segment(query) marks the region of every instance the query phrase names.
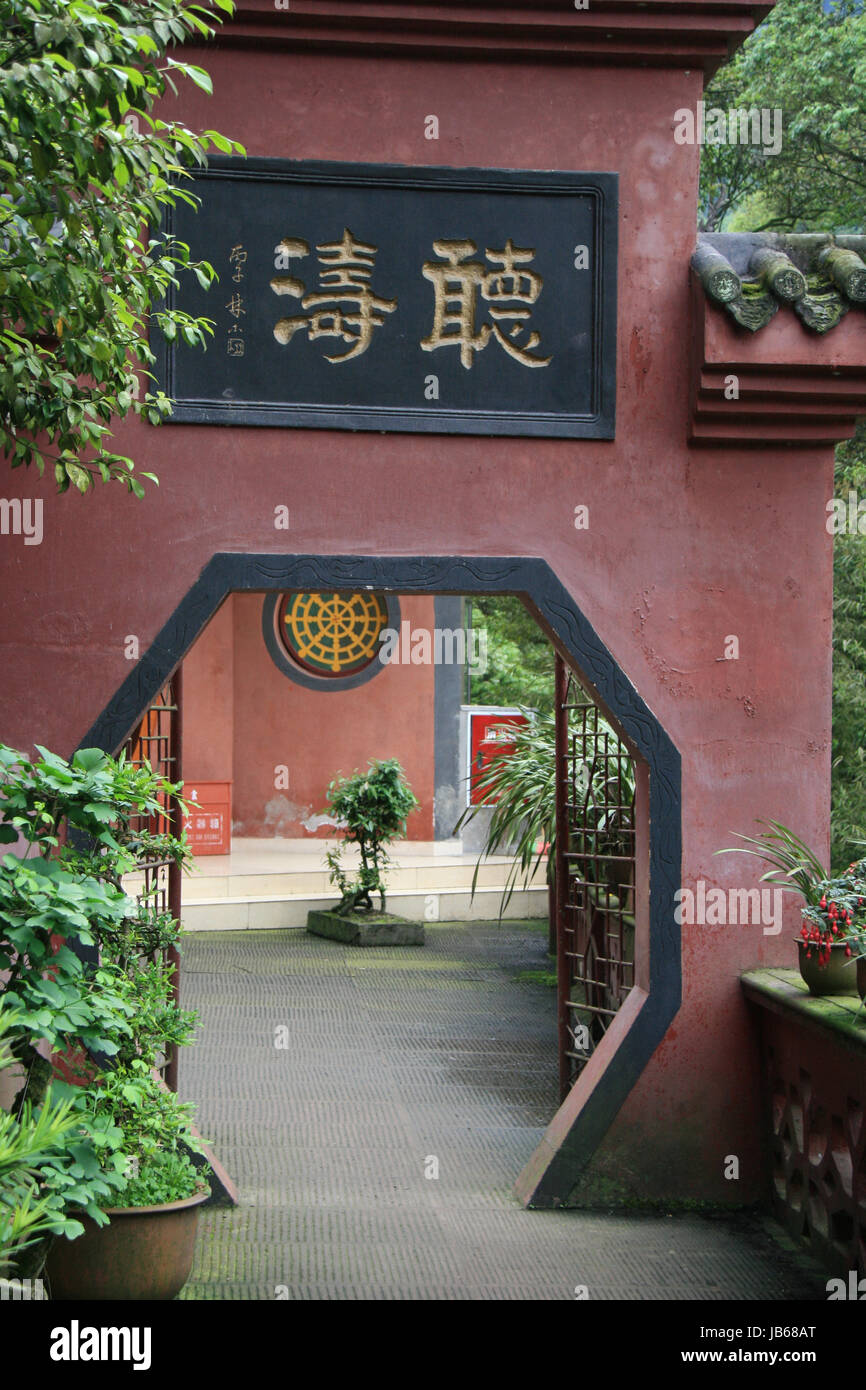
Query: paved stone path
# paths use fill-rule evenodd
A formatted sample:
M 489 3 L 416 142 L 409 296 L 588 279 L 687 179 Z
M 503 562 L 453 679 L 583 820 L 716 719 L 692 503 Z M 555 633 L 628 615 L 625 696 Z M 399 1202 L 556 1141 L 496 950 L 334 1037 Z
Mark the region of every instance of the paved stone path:
M 550 986 L 517 977 L 550 968 L 542 923 L 431 924 L 424 948 L 355 949 L 293 931 L 199 933 L 186 939 L 182 1001 L 202 1014 L 199 1041 L 181 1060 L 181 1095 L 196 1102 L 198 1123 L 240 1188 L 241 1206 L 204 1212 L 193 1275 L 181 1297 L 197 1299 L 574 1299 L 576 1286 L 585 1285 L 591 1299 L 755 1299 L 826 1298 L 823 1274 L 774 1236 L 771 1224 L 740 1217 L 610 1215 L 567 1211 L 525 1211 L 512 1194 L 512 1184 L 556 1108 L 555 995 Z M 439 1178 L 424 1176 L 435 1160 Z

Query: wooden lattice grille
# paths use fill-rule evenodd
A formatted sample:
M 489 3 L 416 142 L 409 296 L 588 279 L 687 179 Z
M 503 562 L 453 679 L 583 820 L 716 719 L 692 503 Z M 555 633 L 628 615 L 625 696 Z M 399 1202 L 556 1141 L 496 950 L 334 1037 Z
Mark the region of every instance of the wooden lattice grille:
M 179 670 L 160 691 L 123 747 L 126 758 L 138 768 L 148 763 L 155 774 L 171 782 L 181 781 L 180 697 L 181 693 L 181 676 Z M 179 918 L 181 909 L 181 870 L 174 862 L 166 859 L 152 859 L 141 862 L 134 889 L 139 897 L 146 896 L 155 909 Z M 156 833 L 179 832 L 179 810 L 173 797 L 160 795 L 160 812 L 132 820 L 131 828 Z M 163 1060 L 160 1069 L 167 1084 L 174 1090 L 177 1084 L 177 1062 L 175 1051 L 171 1050 Z M 171 950 L 167 955 L 178 969 L 177 953 Z M 179 985 L 175 974 L 175 992 Z
M 635 766 L 629 751 L 559 658 L 557 662 L 557 788 L 556 903 L 559 988 L 560 1080 L 563 1098 L 577 1079 L 634 984 L 635 847 Z

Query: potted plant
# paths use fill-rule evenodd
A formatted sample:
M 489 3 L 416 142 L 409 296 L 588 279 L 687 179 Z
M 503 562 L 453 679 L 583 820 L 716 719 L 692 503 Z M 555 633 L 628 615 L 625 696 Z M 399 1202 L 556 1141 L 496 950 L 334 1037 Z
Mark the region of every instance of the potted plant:
M 174 1298 L 190 1276 L 200 1207 L 211 1194 L 188 1151 L 198 1147 L 190 1129 L 190 1109 L 165 1087 L 142 1058 L 105 1071 L 82 1091 L 79 1115 L 82 1129 L 98 1149 L 101 1170 L 121 1174 L 114 1205 L 106 1207 L 107 1225 L 84 1214 L 81 1238 L 55 1242 L 50 1251 L 45 1266 L 52 1298 L 63 1300 L 168 1300 Z
M 95 948 L 98 932 L 121 920 L 130 902 L 116 884 L 100 880 L 65 843 L 67 825 L 108 836 L 105 776 L 98 780 L 97 759 L 79 753 L 70 765 L 43 750 L 36 761 L 0 744 L 0 845 L 16 845 L 0 862 L 0 995 L 5 1013 L 7 1054 L 16 1065 L 22 1082 L 8 1112 L 11 1124 L 22 1126 L 40 1117 L 51 1104 L 52 1055 L 83 1054 L 89 1049 L 110 1058 L 117 1050 L 133 1009 L 117 972 L 105 964 L 87 970 L 73 943 Z M 77 1217 L 83 1212 L 103 1221 L 101 1205 L 112 1199 L 113 1181 L 99 1174 L 95 1152 L 76 1121 L 37 1159 L 35 1200 L 44 1205 L 46 1216 L 40 1241 L 14 1253 L 11 1272 L 20 1277 L 38 1277 L 52 1238 L 78 1236 L 83 1229 Z
M 357 945 L 424 944 L 423 925 L 386 912 L 385 873 L 389 864 L 385 846 L 406 830 L 407 816 L 420 805 L 407 782 L 401 765 L 395 759 L 369 762 L 367 772 L 333 779 L 327 791 L 328 810 L 343 831 L 343 842 L 326 854 L 330 881 L 338 887 L 342 899 L 334 910 L 313 910 L 308 915 L 308 932 Z M 346 872 L 341 861 L 345 844 L 357 844 L 361 864 L 354 876 Z M 374 892 L 380 897 L 379 910 L 375 909 L 372 898 Z
M 170 1048 L 188 1042 L 195 1019 L 176 1004 L 166 952 L 177 944 L 180 926 L 146 894 L 136 900 L 122 889 L 122 876 L 149 861 L 187 860 L 186 838 L 140 828 L 159 823 L 166 798 L 180 791 L 151 772 L 91 749 L 77 753 L 69 763 L 41 749 L 35 762 L 0 744 L 0 842 L 17 845 L 0 863 L 0 967 L 9 973 L 1 991 L 14 1010 L 9 1047 L 25 1078 L 10 1113 L 19 1123 L 45 1103 L 52 1067 L 38 1046 L 46 1044 L 75 1084 L 54 1080 L 50 1092 L 68 1104 L 75 1127 L 40 1160 L 38 1191 L 54 1212 L 56 1242 L 48 1254 L 47 1273 L 63 1296 L 171 1298 L 188 1276 L 198 1207 L 209 1195 L 187 1155 L 196 1148 L 187 1111 L 163 1085 L 156 1071 Z M 104 1252 L 118 1244 L 123 1212 L 132 1208 L 140 1218 L 145 1210 L 187 1231 L 172 1237 L 164 1222 L 133 1223 L 146 1242 L 141 1252 L 127 1238 L 115 1260 Z M 160 1243 L 176 1250 L 171 1270 L 159 1252 Z M 88 947 L 97 960 L 86 965 L 75 947 Z M 89 1266 L 87 1252 L 91 1244 L 98 1250 Z M 98 1253 L 102 1236 L 110 1242 Z M 119 1278 L 109 1284 L 109 1269 Z
M 191 1159 L 201 1148 L 191 1129 L 191 1111 L 162 1082 L 158 1069 L 171 1049 L 189 1043 L 196 1016 L 179 1008 L 172 990 L 173 967 L 164 953 L 179 942 L 179 926 L 169 914 L 153 912 L 145 900 L 137 902 L 119 929 L 105 936 L 102 957 L 121 973 L 133 1008 L 128 1034 L 123 1037 L 109 1066 L 90 1077 L 82 1088 L 69 1087 L 67 1093 L 74 1098 L 83 1133 L 97 1152 L 100 1171 L 114 1179 L 117 1191 L 111 1206 L 105 1207 L 108 1225 L 85 1215 L 80 1240 L 55 1242 L 45 1263 L 53 1298 L 62 1299 L 166 1300 L 174 1298 L 188 1278 L 191 1269 L 200 1207 L 210 1196 L 209 1186 Z
M 855 954 L 857 947 L 857 928 L 866 918 L 864 907 L 866 903 L 865 860 L 851 865 L 845 873 L 833 879 L 822 880 L 815 886 L 821 895 L 817 904 L 807 905 L 803 911 L 803 923 L 798 941 L 801 973 L 813 994 L 853 993 L 857 987 L 857 968 Z
M 756 836 L 737 835 L 748 844 L 746 848 L 732 847 L 717 851 L 721 854 L 733 852 L 754 854 L 772 867 L 761 876 L 760 882 L 771 882 L 800 895 L 803 901 L 801 930 L 797 940 L 801 974 L 811 993 L 817 995 L 852 993 L 857 989 L 854 955 L 858 931 L 866 922 L 866 859 L 855 862 L 841 875 L 831 877 L 809 847 L 793 831 L 776 821 L 758 822 L 768 825 L 768 830 Z

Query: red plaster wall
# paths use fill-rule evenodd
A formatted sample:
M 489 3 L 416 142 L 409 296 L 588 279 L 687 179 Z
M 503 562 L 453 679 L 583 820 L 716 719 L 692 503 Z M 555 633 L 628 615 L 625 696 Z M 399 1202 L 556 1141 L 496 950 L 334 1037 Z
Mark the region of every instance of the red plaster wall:
M 182 115 L 191 126 L 215 126 L 245 142 L 249 155 L 620 172 L 618 416 L 616 441 L 576 442 L 137 425 L 117 429 L 117 446 L 161 478 L 140 505 L 110 487 L 91 497 L 53 497 L 50 481 L 6 473 L 5 494 L 45 497 L 45 541 L 39 548 L 4 539 L 0 735 L 15 744 L 43 743 L 69 753 L 130 670 L 122 652 L 124 634 L 139 634 L 143 651 L 215 550 L 538 555 L 551 564 L 683 754 L 684 883 L 754 883 L 746 861 L 712 854 L 758 816 L 780 816 L 824 853 L 829 839 L 831 543 L 823 522 L 832 487 L 832 451 L 688 451 L 688 263 L 694 245 L 698 149 L 673 143 L 674 111 L 701 96 L 700 72 L 454 62 L 215 50 L 200 56 L 215 78 L 213 101 L 196 91 L 184 94 Z M 641 1193 L 746 1201 L 757 1195 L 760 1175 L 757 1069 L 737 976 L 745 967 L 791 959 L 794 920 L 778 938 L 744 927 L 684 927 L 685 998 L 680 1014 L 622 1111 L 606 1147 L 618 1145 Z M 719 1157 L 739 1153 L 743 1178 L 733 1195 Z M 292 532 L 274 532 L 274 506 L 290 506 Z M 740 636 L 740 660 L 721 661 L 727 634 Z M 590 508 L 590 529 L 576 532 L 572 517 L 579 502 Z M 439 115 L 440 140 L 424 140 L 424 116 Z
M 233 781 L 234 673 L 234 607 L 237 598 L 232 594 L 214 616 L 192 648 L 183 663 L 183 766 L 185 779 L 191 781 Z

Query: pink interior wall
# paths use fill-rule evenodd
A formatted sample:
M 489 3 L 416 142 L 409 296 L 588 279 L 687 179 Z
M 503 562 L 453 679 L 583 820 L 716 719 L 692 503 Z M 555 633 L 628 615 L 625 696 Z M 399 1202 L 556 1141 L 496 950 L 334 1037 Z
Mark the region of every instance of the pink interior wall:
M 183 761 L 185 778 L 190 781 L 232 781 L 234 776 L 234 614 L 235 596 L 231 595 L 218 611 L 191 649 L 183 664 Z
M 215 551 L 536 555 L 549 562 L 681 751 L 683 759 L 683 883 L 755 883 L 749 861 L 712 854 L 760 816 L 782 817 L 824 853 L 828 838 L 832 557 L 823 509 L 832 492 L 832 451 L 688 450 L 688 265 L 694 245 L 698 150 L 673 143 L 674 112 L 701 95 L 700 72 L 453 62 L 215 50 L 200 57 L 214 76 L 214 100 L 194 90 L 183 95 L 183 118 L 196 127 L 213 125 L 244 142 L 251 156 L 619 171 L 618 428 L 615 441 L 554 441 L 126 424 L 115 443 L 161 477 L 140 504 L 109 487 L 90 497 L 54 497 L 50 480 L 6 473 L 5 493 L 45 499 L 45 539 L 41 549 L 3 540 L 4 602 L 0 623 L 3 699 L 0 734 L 13 744 L 39 741 L 68 754 L 129 672 L 123 636 L 133 633 L 145 648 Z M 737 976 L 748 966 L 792 959 L 793 918 L 780 937 L 763 936 L 759 927 L 683 927 L 684 1004 L 624 1108 L 604 1149 L 643 1192 L 745 1201 L 757 1196 L 760 1174 L 757 1068 Z M 722 1155 L 742 1157 L 737 1192 L 723 1178 Z M 274 506 L 290 506 L 292 531 L 274 531 Z M 275 718 L 294 694 L 284 685 L 267 701 Z M 590 529 L 576 531 L 572 520 L 578 503 L 590 507 Z M 721 661 L 728 634 L 739 636 L 740 660 Z M 439 114 L 440 140 L 424 140 L 424 117 Z M 289 723 L 280 759 L 294 758 Z M 267 795 L 263 773 L 255 797 Z
M 241 837 L 333 835 L 333 825 L 316 823 L 324 810 L 327 785 L 337 773 L 350 774 L 372 759 L 397 758 L 422 806 L 409 819 L 407 830 L 410 839 L 433 839 L 434 734 L 434 666 L 386 664 L 371 680 L 353 690 L 324 692 L 300 686 L 275 667 L 262 636 L 262 594 L 234 594 L 184 662 L 184 760 L 187 779 L 233 780 L 233 833 Z M 424 597 L 401 599 L 401 616 L 415 628 L 434 628 L 434 601 Z

